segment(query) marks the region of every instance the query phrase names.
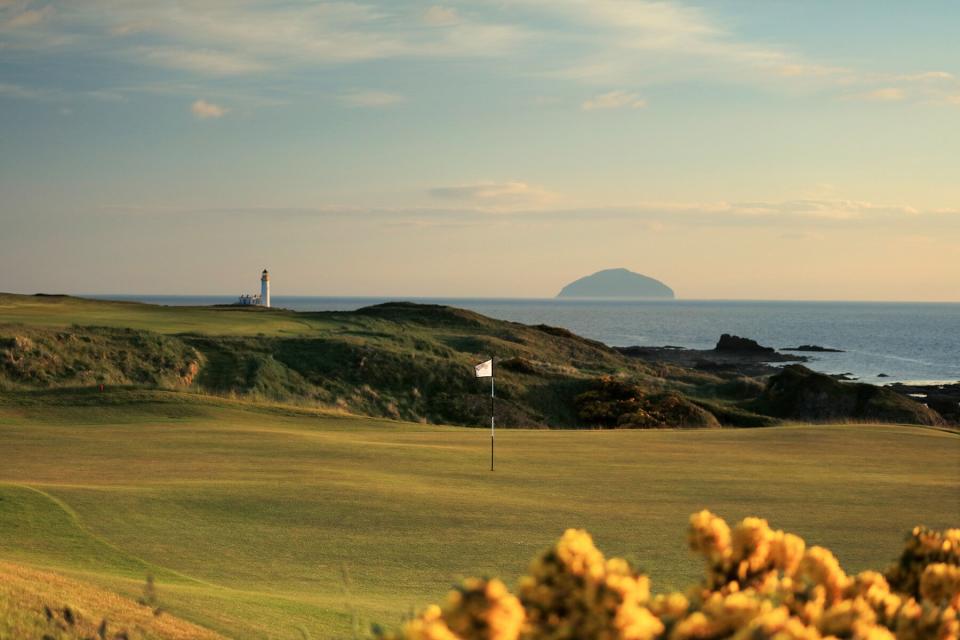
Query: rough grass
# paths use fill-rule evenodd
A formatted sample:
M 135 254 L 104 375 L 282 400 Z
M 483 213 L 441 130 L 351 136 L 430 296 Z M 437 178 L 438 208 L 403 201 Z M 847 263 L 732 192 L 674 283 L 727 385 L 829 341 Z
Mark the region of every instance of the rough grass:
M 469 575 L 499 575 L 512 582 L 527 561 L 570 526 L 588 528 L 606 553 L 629 557 L 651 574 L 657 590 L 684 587 L 703 573 L 685 548 L 686 517 L 706 506 L 730 520 L 755 514 L 834 551 L 849 571 L 882 567 L 896 558 L 904 535 L 918 522 L 937 528 L 958 525 L 960 437 L 938 430 L 891 426 L 787 426 L 774 429 L 674 431 L 499 431 L 497 472 L 488 472 L 489 438 L 485 431 L 325 415 L 309 410 L 263 406 L 168 392 L 115 390 L 104 395 L 52 391 L 0 399 L 0 559 L 57 572 L 136 599 L 148 572 L 156 576 L 159 602 L 171 614 L 237 638 L 299 638 L 301 627 L 315 638 L 350 637 L 373 621 L 392 626 L 411 610 L 439 599 L 454 580 Z
M 98 327 L 74 327 L 64 330 L 17 325 L 0 325 L 0 380 L 6 379 L 8 386 L 23 389 L 73 386 L 120 385 L 135 384 L 154 387 L 184 387 L 190 385 L 200 368 L 202 359 L 197 351 L 182 341 L 168 336 L 136 330 Z
M 189 390 L 340 409 L 359 414 L 444 424 L 480 425 L 486 421 L 478 411 L 487 401 L 487 386 L 473 377 L 473 364 L 494 354 L 502 360 L 530 362 L 530 368 L 518 370 L 506 366 L 498 372 L 501 385 L 499 423 L 503 426 L 574 426 L 572 397 L 596 376 L 615 373 L 635 379 L 651 390 L 683 391 L 690 386 L 686 379 L 670 379 L 671 371 L 654 373 L 647 365 L 565 331 L 495 320 L 466 310 L 441 306 L 392 303 L 351 312 L 302 313 L 251 308 L 172 307 L 49 296 L 0 295 L 0 389 L 58 388 L 106 384 Z
M 788 418 L 841 420 L 855 416 L 882 422 L 941 423 L 934 411 L 895 392 L 863 384 L 856 388 L 874 395 L 867 410 L 846 398 L 857 389 L 820 376 L 835 387 L 833 395 L 812 413 L 804 408 L 824 395 L 818 392 L 785 408 L 765 400 L 762 381 L 738 379 L 731 374 L 710 374 L 665 364 L 651 365 L 563 329 L 499 321 L 470 311 L 439 305 L 390 303 L 348 312 L 300 313 L 276 309 L 221 307 L 174 307 L 51 296 L 0 295 L 0 390 L 128 385 L 154 389 L 185 389 L 205 393 L 342 410 L 363 415 L 442 424 L 483 426 L 486 422 L 487 385 L 473 377 L 473 364 L 494 355 L 498 360 L 499 400 L 498 424 L 505 427 L 585 427 L 617 425 L 644 428 L 671 425 L 765 426 Z M 610 375 L 633 390 L 632 403 L 607 407 L 630 411 L 620 414 L 581 410 L 573 400 Z
M 328 314 L 307 314 L 257 308 L 219 307 L 183 307 L 152 305 L 133 302 L 102 301 L 63 296 L 27 296 L 0 293 L 0 323 L 50 327 L 63 329 L 75 325 L 138 329 L 164 334 L 193 333 L 223 335 L 300 335 L 323 331 L 341 325 Z
M 131 640 L 216 640 L 222 636 L 157 609 L 83 582 L 52 573 L 6 562 L 0 562 L 0 638 L 23 640 L 37 638 L 56 640 L 84 640 L 88 638 L 108 638 L 125 637 Z

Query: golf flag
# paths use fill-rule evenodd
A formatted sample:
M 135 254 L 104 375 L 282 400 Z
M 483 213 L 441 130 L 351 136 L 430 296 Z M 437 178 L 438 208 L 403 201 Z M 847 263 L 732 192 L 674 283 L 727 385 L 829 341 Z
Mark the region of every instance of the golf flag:
M 475 366 L 476 377 L 480 378 L 493 376 L 493 360 L 491 359 Z
M 494 471 L 494 448 L 495 426 L 495 396 L 493 362 L 493 358 L 475 366 L 475 376 L 478 378 L 490 377 L 490 396 L 491 408 L 490 425 L 491 429 L 490 434 L 491 439 L 490 442 L 491 446 L 490 453 L 490 470 Z

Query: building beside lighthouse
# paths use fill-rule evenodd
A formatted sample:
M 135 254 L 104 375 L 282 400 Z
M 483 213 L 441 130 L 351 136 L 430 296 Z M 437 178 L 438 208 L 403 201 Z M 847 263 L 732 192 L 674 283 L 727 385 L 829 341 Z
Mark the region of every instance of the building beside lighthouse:
M 268 270 L 264 269 L 261 275 L 261 288 L 259 294 L 242 294 L 238 299 L 236 304 L 242 306 L 263 306 L 268 308 L 271 306 L 270 297 L 270 280 Z

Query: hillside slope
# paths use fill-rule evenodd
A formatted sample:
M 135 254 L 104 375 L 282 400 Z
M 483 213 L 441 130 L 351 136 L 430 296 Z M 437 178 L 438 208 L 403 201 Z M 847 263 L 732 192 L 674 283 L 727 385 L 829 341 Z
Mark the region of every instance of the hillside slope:
M 473 377 L 473 365 L 494 356 L 497 364 L 497 424 L 506 427 L 661 427 L 760 426 L 804 415 L 767 411 L 757 400 L 764 383 L 745 384 L 735 372 L 709 371 L 638 359 L 560 328 L 502 321 L 454 307 L 394 302 L 347 312 L 300 313 L 276 309 L 225 307 L 170 307 L 124 302 L 93 301 L 62 296 L 0 296 L 0 391 L 81 387 L 110 391 L 118 386 L 182 390 L 333 409 L 364 415 L 433 423 L 482 426 L 489 420 L 489 384 Z M 871 420 L 937 424 L 936 413 L 906 398 L 892 411 L 870 413 Z
M 473 364 L 493 356 L 497 358 L 497 418 L 502 426 L 573 426 L 580 423 L 574 398 L 588 390 L 601 376 L 619 375 L 654 395 L 668 389 L 682 394 L 694 385 L 716 383 L 716 377 L 681 369 L 659 368 L 628 358 L 602 344 L 557 328 L 500 321 L 469 311 L 436 305 L 389 303 L 346 313 L 298 313 L 281 310 L 226 308 L 174 308 L 58 297 L 2 296 L 0 306 L 0 387 L 12 390 L 74 387 L 125 386 L 186 390 L 339 409 L 359 414 L 449 424 L 479 425 L 488 423 L 489 385 L 473 376 Z

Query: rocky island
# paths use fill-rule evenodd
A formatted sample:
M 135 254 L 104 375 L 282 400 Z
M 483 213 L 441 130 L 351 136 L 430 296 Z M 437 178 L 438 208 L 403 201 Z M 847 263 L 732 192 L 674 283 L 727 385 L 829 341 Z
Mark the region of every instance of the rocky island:
M 557 298 L 610 298 L 633 299 L 674 299 L 675 295 L 672 289 L 658 280 L 623 268 L 616 268 L 603 270 L 577 280 L 567 285 L 558 293 Z

